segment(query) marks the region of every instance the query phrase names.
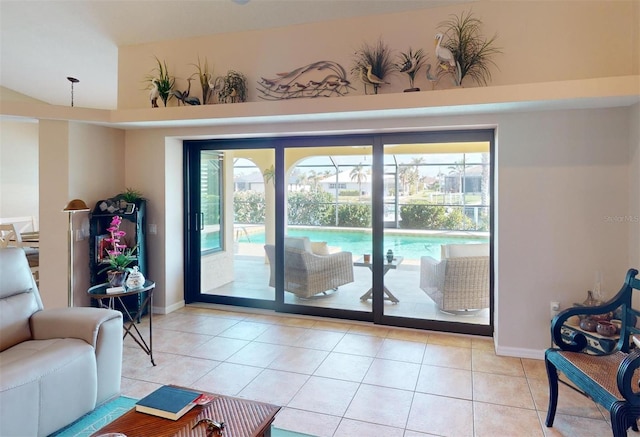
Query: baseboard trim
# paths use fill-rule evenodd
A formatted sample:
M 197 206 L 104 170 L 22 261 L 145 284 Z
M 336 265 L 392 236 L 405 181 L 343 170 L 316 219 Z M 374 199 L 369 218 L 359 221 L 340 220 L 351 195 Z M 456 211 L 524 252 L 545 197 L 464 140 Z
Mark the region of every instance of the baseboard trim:
M 153 314 L 160 314 L 165 315 L 177 310 L 185 306 L 185 301 L 183 300 L 168 307 L 159 307 L 153 306 L 152 308 Z
M 496 353 L 497 355 L 514 357 L 532 359 L 536 359 L 540 360 L 544 359 L 544 354 L 545 350 L 532 349 L 524 348 L 508 347 L 496 345 Z

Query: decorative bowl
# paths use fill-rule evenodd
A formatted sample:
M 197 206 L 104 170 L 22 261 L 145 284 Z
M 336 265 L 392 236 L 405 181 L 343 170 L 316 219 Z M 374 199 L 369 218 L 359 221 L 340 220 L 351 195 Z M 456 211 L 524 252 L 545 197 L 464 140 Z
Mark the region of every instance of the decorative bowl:
M 613 314 L 609 312 L 609 313 L 598 314 L 592 315 L 589 317 L 593 320 L 600 321 L 608 321 L 612 318 Z
M 616 327 L 613 323 L 606 321 L 601 321 L 597 324 L 596 329 L 597 333 L 603 336 L 611 336 L 615 335 L 616 331 Z
M 595 332 L 597 328 L 598 322 L 589 318 L 586 318 L 580 321 L 580 328 L 586 331 L 593 332 Z
M 572 316 L 570 316 L 567 320 L 567 324 L 571 325 L 572 326 L 579 326 L 580 322 L 580 317 L 576 315 Z
M 616 327 L 616 334 L 620 332 L 621 330 L 622 325 L 622 321 L 618 319 L 613 319 L 609 321 Z

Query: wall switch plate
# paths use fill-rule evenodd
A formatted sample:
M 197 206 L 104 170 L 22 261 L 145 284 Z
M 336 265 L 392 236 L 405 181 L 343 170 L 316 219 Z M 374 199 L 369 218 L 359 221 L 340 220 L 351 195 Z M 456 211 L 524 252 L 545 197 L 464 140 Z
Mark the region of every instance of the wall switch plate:
M 155 224 L 149 224 L 148 227 L 149 234 L 156 235 L 157 233 L 157 225 Z

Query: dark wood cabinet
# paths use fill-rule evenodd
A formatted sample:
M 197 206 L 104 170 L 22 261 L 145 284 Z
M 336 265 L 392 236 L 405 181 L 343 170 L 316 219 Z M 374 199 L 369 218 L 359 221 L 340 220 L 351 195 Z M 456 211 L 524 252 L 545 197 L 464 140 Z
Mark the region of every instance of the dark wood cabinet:
M 89 215 L 90 230 L 89 247 L 89 259 L 90 281 L 91 286 L 107 283 L 107 272 L 100 272 L 107 266 L 105 249 L 108 245 L 104 240 L 109 234 L 108 229 L 114 216 L 119 216 L 123 219 L 119 229 L 127 234 L 120 241 L 130 248 L 135 247 L 134 260 L 128 267 L 137 266 L 144 276 L 148 278 L 147 269 L 147 256 L 145 231 L 146 227 L 146 200 L 141 200 L 127 204 L 123 202 L 121 209 L 113 209 L 113 199 L 98 201 Z M 145 293 L 140 293 L 123 299 L 124 304 L 131 313 L 139 312 L 142 303 L 146 297 Z

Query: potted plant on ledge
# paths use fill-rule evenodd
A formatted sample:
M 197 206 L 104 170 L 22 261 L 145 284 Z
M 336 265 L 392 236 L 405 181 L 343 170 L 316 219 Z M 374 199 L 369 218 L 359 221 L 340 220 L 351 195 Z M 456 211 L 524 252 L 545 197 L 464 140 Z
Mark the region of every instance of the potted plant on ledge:
M 98 272 L 100 274 L 106 271 L 108 276 L 108 281 L 112 287 L 118 287 L 123 285 L 125 281 L 127 273 L 131 271 L 128 266 L 137 259 L 134 254 L 137 247 L 129 248 L 124 244 L 120 243 L 122 237 L 126 235 L 125 231 L 120 230 L 120 225 L 122 221 L 122 217 L 118 216 L 114 216 L 107 230 L 111 235 L 104 240 L 111 244 L 111 248 L 106 249 L 108 255 L 107 260 L 108 265 Z

